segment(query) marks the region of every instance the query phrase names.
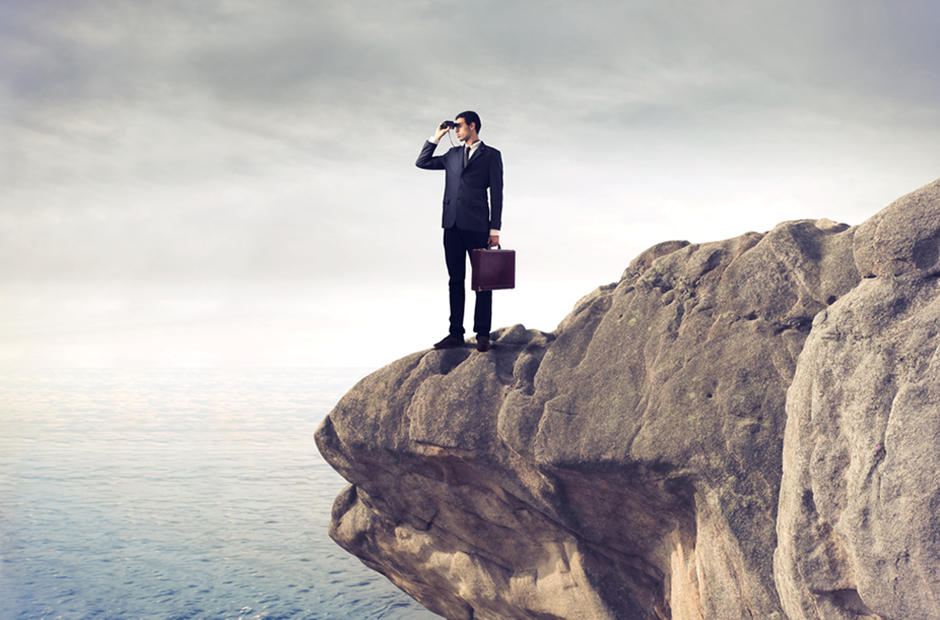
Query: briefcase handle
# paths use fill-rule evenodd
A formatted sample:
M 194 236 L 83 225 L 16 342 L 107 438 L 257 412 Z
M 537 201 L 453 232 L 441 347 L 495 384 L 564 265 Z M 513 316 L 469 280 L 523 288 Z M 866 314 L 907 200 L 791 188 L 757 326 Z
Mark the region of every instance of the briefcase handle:
M 483 248 L 486 249 L 490 250 L 493 249 L 501 249 L 501 245 L 500 244 L 496 244 L 496 246 L 488 246 L 487 248 Z

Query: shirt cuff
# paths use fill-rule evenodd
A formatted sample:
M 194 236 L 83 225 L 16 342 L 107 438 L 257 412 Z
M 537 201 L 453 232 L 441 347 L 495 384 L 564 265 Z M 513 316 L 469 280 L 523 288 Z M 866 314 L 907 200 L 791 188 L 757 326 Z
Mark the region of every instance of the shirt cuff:
M 492 236 L 498 236 L 500 235 L 500 231 L 495 229 L 491 229 L 489 232 L 489 235 Z
M 439 139 L 435 137 L 437 136 L 433 136 L 427 140 L 431 143 L 434 144 L 439 144 Z

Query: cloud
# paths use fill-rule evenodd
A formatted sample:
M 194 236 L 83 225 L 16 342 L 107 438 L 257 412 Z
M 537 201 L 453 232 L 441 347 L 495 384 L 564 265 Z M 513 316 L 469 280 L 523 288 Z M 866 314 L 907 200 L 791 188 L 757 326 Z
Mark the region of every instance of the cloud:
M 483 139 L 503 152 L 507 176 L 503 244 L 518 251 L 519 288 L 499 297 L 494 320 L 552 329 L 581 294 L 614 279 L 643 248 L 665 239 L 713 240 L 770 228 L 783 219 L 827 217 L 856 224 L 908 191 L 936 179 L 940 136 L 940 6 L 931 0 L 905 2 L 824 0 L 690 2 L 686 0 L 482 0 L 472 3 L 449 0 L 268 0 L 9 0 L 0 4 L 0 281 L 6 302 L 0 309 L 0 340 L 11 345 L 5 364 L 237 364 L 379 363 L 440 338 L 445 327 L 445 281 L 439 225 L 442 176 L 413 167 L 420 145 L 439 121 L 469 107 L 483 115 Z M 375 335 L 389 324 L 408 336 L 378 343 Z
M 441 179 L 412 167 L 418 148 L 440 118 L 473 107 L 484 116 L 483 139 L 503 149 L 507 168 L 507 225 L 521 243 L 527 227 L 581 244 L 618 246 L 627 241 L 616 235 L 605 245 L 589 238 L 600 230 L 627 230 L 620 222 L 643 221 L 646 235 L 678 233 L 676 215 L 724 208 L 744 225 L 772 226 L 741 205 L 767 192 L 768 218 L 824 207 L 872 209 L 932 178 L 938 129 L 938 10 L 934 3 L 766 2 L 593 1 L 497 2 L 307 2 L 302 0 L 173 2 L 31 0 L 5 3 L 0 11 L 3 132 L 0 178 L 5 188 L 0 256 L 4 278 L 326 278 L 337 272 L 380 275 L 391 268 L 381 257 L 414 262 L 428 249 L 416 240 L 436 233 Z M 881 178 L 870 206 L 859 202 L 873 174 Z M 657 242 L 630 234 L 629 245 Z

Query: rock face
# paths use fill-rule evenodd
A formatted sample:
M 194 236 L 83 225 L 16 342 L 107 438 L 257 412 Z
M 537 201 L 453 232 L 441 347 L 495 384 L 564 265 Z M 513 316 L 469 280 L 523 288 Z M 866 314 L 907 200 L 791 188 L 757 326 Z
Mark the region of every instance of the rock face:
M 315 437 L 322 454 L 351 484 L 335 501 L 330 532 L 333 539 L 433 611 L 452 620 L 848 618 L 940 618 L 940 402 L 936 352 L 940 321 L 940 184 L 939 180 L 898 201 L 858 228 L 822 220 L 785 222 L 771 231 L 713 243 L 666 242 L 649 249 L 633 261 L 620 280 L 583 298 L 553 334 L 517 326 L 497 331 L 490 353 L 459 349 L 417 352 L 362 379 L 324 420 Z
M 794 620 L 807 618 L 935 620 L 940 617 L 940 453 L 940 360 L 937 353 L 940 324 L 940 264 L 937 259 L 940 242 L 940 181 L 902 198 L 859 227 L 853 244 L 857 267 L 866 278 L 841 301 L 816 316 L 787 398 L 788 419 L 783 456 L 783 479 L 777 528 L 779 543 L 775 559 L 775 576 L 787 614 Z

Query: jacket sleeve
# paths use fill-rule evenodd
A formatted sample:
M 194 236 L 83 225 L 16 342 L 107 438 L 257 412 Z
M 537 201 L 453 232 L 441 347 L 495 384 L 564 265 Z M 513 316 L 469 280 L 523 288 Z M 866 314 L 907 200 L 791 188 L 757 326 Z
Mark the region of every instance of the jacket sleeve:
M 415 164 L 419 168 L 431 170 L 444 169 L 445 167 L 443 156 L 434 157 L 433 154 L 437 146 L 438 145 L 426 140 Z
M 503 165 L 501 157 L 501 153 L 497 152 L 490 163 L 489 177 L 490 193 L 490 220 L 489 229 L 501 230 L 501 217 L 503 202 Z

